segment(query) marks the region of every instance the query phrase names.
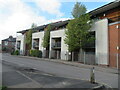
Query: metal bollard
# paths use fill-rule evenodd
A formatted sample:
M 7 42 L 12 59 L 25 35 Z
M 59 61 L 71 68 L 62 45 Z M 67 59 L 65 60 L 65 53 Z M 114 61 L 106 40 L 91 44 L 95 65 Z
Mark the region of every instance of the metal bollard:
M 91 69 L 90 81 L 91 83 L 95 83 L 95 76 L 94 67 L 92 68 Z

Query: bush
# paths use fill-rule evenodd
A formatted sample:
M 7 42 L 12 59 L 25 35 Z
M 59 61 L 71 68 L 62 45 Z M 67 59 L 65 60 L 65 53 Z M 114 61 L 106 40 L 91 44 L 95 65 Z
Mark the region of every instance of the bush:
M 7 51 L 7 49 L 8 48 L 4 47 L 3 46 L 2 51 Z
M 14 55 L 15 50 L 13 48 L 11 51 L 11 55 Z
M 30 50 L 30 56 L 42 58 L 42 51 L 40 50 Z
M 11 55 L 20 55 L 20 54 L 19 50 L 17 50 L 13 52 L 12 51 Z
M 0 90 L 7 90 L 7 87 L 6 86 L 2 86 L 1 88 L 0 86 Z
M 15 51 L 12 51 L 11 54 L 11 55 L 15 55 L 14 54 Z

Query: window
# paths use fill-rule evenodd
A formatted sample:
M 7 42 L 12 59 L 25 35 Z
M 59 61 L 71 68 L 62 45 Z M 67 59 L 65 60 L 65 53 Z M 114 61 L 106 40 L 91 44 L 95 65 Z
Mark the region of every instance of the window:
M 8 45 L 8 41 L 6 41 L 3 43 L 7 46 Z

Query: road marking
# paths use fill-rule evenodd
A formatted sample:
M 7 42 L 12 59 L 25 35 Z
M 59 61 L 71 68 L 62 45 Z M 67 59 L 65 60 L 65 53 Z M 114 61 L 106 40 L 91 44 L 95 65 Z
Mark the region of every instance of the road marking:
M 54 76 L 53 75 L 45 73 L 42 73 L 42 75 L 50 76 Z
M 112 90 L 113 90 L 112 86 L 111 86 L 107 84 L 102 82 L 97 82 L 106 86 Z
M 36 81 L 32 79 L 26 75 L 20 72 L 21 71 L 15 71 L 20 74 L 26 78 L 30 80 L 36 84 L 36 85 L 40 86 L 41 89 L 43 87 L 40 85 L 41 84 Z
M 112 86 L 109 85 L 105 83 L 97 81 L 98 84 L 104 85 L 111 89 L 112 90 L 113 90 Z M 86 81 L 91 81 L 88 79 L 83 79 L 70 77 L 68 77 L 66 78 L 73 79 Z M 60 76 L 58 77 L 62 77 L 64 76 Z

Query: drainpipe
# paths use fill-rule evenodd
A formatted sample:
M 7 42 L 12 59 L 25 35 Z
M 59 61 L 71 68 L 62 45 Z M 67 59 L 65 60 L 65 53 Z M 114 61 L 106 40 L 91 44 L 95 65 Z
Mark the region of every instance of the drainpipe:
M 84 50 L 84 64 L 86 64 L 86 61 L 85 58 L 86 60 L 85 55 L 86 54 Z
M 119 54 L 117 52 L 117 69 L 119 69 L 118 64 L 118 56 Z
M 74 60 L 74 52 L 72 52 L 72 63 Z
M 118 62 L 119 57 L 118 50 L 119 50 L 119 46 L 117 46 L 117 58 L 116 56 L 117 60 L 117 69 L 119 69 L 119 60 Z

